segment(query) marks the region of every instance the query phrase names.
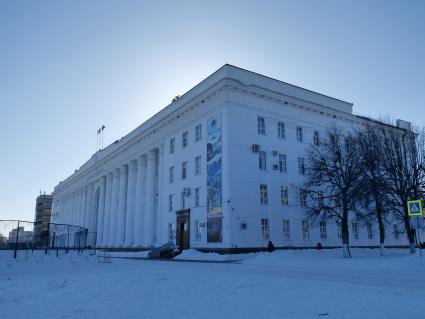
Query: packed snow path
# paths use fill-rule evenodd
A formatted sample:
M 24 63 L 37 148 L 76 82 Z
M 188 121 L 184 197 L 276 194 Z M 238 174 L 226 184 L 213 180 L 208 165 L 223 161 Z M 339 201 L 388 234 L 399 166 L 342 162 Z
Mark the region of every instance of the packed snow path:
M 98 263 L 94 256 L 72 254 L 58 258 L 41 254 L 35 256 L 30 253 L 16 261 L 0 251 L 0 318 L 174 318 L 263 318 L 267 319 L 276 318 L 398 318 L 421 319 L 425 317 L 423 299 L 425 292 L 424 259 L 408 255 L 407 251 L 391 252 L 384 258 L 377 257 L 378 251 L 359 251 L 353 252 L 360 257 L 349 260 L 342 259 L 336 251 L 279 252 L 243 255 L 245 262 L 234 264 L 180 263 L 143 260 L 113 259 L 111 263 Z M 212 255 L 208 259 L 213 260 L 216 256 Z

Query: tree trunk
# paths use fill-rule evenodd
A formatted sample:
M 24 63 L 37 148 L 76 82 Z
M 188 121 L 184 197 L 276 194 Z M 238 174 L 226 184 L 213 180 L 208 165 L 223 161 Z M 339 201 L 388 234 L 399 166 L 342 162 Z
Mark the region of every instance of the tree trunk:
M 383 219 L 383 211 L 382 207 L 379 193 L 375 190 L 375 198 L 376 212 L 378 223 L 379 228 L 380 244 L 380 255 L 383 256 L 384 254 L 385 233 L 385 229 Z
M 414 231 L 411 227 L 411 225 L 409 217 L 407 211 L 407 205 L 405 205 L 404 217 L 404 221 L 407 235 L 409 243 L 410 248 L 410 252 L 411 254 L 415 254 L 416 250 L 415 245 L 415 236 Z
M 341 225 L 341 229 L 343 245 L 343 257 L 346 258 L 350 258 L 352 257 L 350 252 L 349 245 L 349 237 L 348 218 L 348 209 L 346 205 L 343 205 L 343 216 Z

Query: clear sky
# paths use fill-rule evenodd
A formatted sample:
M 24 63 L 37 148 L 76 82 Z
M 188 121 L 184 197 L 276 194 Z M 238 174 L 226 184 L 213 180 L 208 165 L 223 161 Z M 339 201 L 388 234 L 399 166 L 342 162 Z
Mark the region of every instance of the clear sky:
M 299 1 L 217 1 L 27 1 L 1 0 L 0 7 L 0 218 L 33 220 L 35 200 L 40 190 L 51 192 L 56 184 L 68 176 L 91 156 L 96 147 L 96 128 L 105 123 L 105 145 L 124 136 L 169 103 L 174 96 L 185 92 L 224 64 L 228 63 L 353 103 L 356 113 L 373 117 L 389 116 L 411 121 L 418 125 L 424 125 L 425 61 L 425 1 Z

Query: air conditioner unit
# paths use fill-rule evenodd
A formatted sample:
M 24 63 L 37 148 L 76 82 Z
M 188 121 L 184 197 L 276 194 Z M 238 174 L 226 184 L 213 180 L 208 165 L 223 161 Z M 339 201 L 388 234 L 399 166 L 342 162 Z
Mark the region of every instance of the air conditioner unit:
M 244 222 L 240 224 L 241 229 L 243 230 L 247 229 L 247 223 Z
M 277 156 L 278 155 L 278 151 L 277 150 L 273 150 L 272 154 L 274 155 L 272 156 Z
M 256 144 L 253 144 L 252 146 L 252 150 L 254 153 L 258 153 L 260 150 L 260 145 Z
M 272 168 L 274 169 L 272 170 L 279 170 L 279 165 L 277 164 L 273 164 Z

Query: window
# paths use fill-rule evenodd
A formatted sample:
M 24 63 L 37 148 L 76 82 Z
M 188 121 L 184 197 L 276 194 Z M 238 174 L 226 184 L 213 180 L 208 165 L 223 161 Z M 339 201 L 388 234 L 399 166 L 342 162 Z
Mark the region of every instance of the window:
M 327 228 L 326 221 L 320 221 L 320 238 L 323 239 L 327 239 Z
M 299 192 L 300 198 L 300 204 L 303 208 L 304 207 L 307 205 L 307 193 L 305 189 L 302 188 L 299 190 L 300 194 Z
M 259 151 L 259 169 L 262 170 L 266 170 L 267 168 L 267 153 L 264 151 Z
M 173 223 L 169 223 L 168 226 L 168 238 L 169 242 L 174 242 L 175 238 L 175 224 Z
M 354 222 L 353 221 L 352 226 L 353 238 L 356 239 L 360 238 L 359 237 L 358 232 L 358 224 Z
M 260 184 L 260 203 L 266 205 L 264 204 L 268 204 L 268 198 L 267 185 L 263 184 Z
M 393 224 L 393 237 L 396 241 L 397 240 L 399 239 L 399 235 L 398 226 L 397 224 Z
M 305 175 L 305 159 L 302 157 L 298 157 L 298 170 L 300 175 Z
M 278 163 L 279 167 L 279 171 L 282 172 L 287 172 L 287 158 L 285 154 L 279 154 L 279 161 Z
M 283 205 L 288 205 L 288 187 L 284 186 L 282 186 L 280 187 L 281 203 Z
M 201 156 L 197 156 L 195 159 L 195 175 L 200 175 L 201 173 Z
M 269 238 L 269 220 L 267 219 L 261 219 L 261 227 L 262 235 L 263 239 L 268 240 Z
M 319 146 L 320 144 L 320 140 L 319 131 L 314 131 L 314 137 L 313 135 L 314 144 L 315 146 Z
M 258 134 L 264 135 L 266 134 L 265 123 L 265 118 L 263 117 L 258 117 L 257 120 L 257 124 Z
M 299 126 L 296 129 L 296 133 L 298 143 L 299 142 L 303 142 L 303 128 Z
M 184 148 L 188 146 L 188 132 L 186 131 L 182 133 L 182 148 Z
M 309 238 L 309 225 L 308 221 L 304 220 L 302 222 L 302 234 L 303 240 L 308 240 Z
M 185 195 L 186 195 L 184 191 L 182 191 L 181 194 L 181 209 L 185 209 L 186 205 L 186 199 Z
M 173 211 L 173 194 L 170 194 L 168 197 L 168 211 L 171 212 Z
M 337 228 L 338 238 L 341 239 L 342 239 L 342 225 L 340 221 L 338 221 L 337 224 Z
M 201 225 L 202 222 L 200 220 L 196 220 L 195 223 L 195 240 L 201 240 L 202 236 L 202 232 Z
M 195 207 L 199 207 L 200 205 L 200 187 L 196 187 L 198 188 L 195 188 Z
M 367 231 L 368 239 L 373 239 L 373 234 L 372 223 L 367 223 Z
M 285 137 L 285 126 L 283 122 L 278 122 L 278 137 L 284 139 Z
M 323 208 L 324 202 L 324 196 L 323 191 L 318 191 L 317 194 L 319 206 L 321 208 Z
M 175 167 L 173 166 L 169 168 L 169 182 L 170 184 L 174 182 L 174 177 Z
M 175 138 L 172 138 L 169 143 L 169 153 L 171 154 L 175 152 Z
M 283 221 L 283 239 L 286 240 L 290 240 L 290 221 L 286 219 L 284 220 Z
M 182 163 L 181 176 L 182 179 L 186 179 L 187 177 L 187 161 L 186 161 Z
M 195 142 L 197 142 L 201 140 L 202 138 L 202 125 L 200 124 L 195 127 Z

